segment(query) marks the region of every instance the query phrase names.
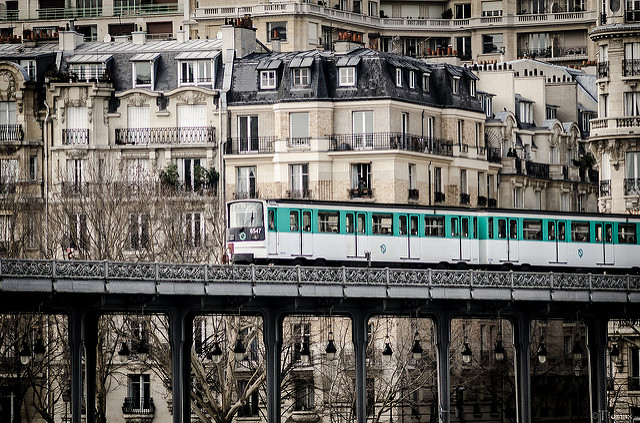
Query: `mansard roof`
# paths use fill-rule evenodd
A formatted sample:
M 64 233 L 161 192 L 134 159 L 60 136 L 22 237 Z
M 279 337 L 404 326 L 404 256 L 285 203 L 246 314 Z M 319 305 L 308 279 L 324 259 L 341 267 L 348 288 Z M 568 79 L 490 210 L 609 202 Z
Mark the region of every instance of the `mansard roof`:
M 234 62 L 231 90 L 228 95 L 228 105 L 271 104 L 286 102 L 311 101 L 344 101 L 385 99 L 402 101 L 441 108 L 459 108 L 482 112 L 481 103 L 477 97 L 471 97 L 469 93 L 469 81 L 476 78 L 470 71 L 464 67 L 433 63 L 418 59 L 364 48 L 360 48 L 346 53 L 330 52 L 315 50 L 303 52 L 263 53 L 254 53 Z M 356 71 L 355 86 L 340 86 L 338 77 L 339 67 L 354 67 Z M 294 86 L 292 79 L 293 69 L 307 66 L 310 70 L 310 83 L 306 86 Z M 276 89 L 260 89 L 260 73 L 266 70 L 276 70 Z M 451 80 L 454 76 L 461 79 L 459 95 L 453 95 Z M 429 91 L 422 90 L 422 75 L 429 75 Z M 402 69 L 402 86 L 396 85 L 396 69 Z M 409 72 L 413 72 L 414 88 L 409 87 Z

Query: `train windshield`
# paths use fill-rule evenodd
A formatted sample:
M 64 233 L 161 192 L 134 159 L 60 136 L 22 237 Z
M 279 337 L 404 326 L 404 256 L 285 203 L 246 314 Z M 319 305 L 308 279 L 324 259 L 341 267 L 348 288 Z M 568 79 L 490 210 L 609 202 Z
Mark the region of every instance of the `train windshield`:
M 229 228 L 236 228 L 263 227 L 263 212 L 262 203 L 256 202 L 238 202 L 230 204 L 229 223 Z

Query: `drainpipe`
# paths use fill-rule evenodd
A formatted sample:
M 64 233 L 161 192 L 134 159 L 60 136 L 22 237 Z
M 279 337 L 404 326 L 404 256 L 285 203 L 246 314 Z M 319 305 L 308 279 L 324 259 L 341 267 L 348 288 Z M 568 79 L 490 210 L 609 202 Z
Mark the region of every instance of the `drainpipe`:
M 49 123 L 51 120 L 50 107 L 45 98 L 44 105 L 46 109 L 46 115 L 42 126 L 43 146 L 43 193 L 45 209 L 45 251 L 49 245 L 49 241 L 48 237 L 49 231 L 49 192 L 48 187 L 49 179 L 48 181 L 49 163 Z

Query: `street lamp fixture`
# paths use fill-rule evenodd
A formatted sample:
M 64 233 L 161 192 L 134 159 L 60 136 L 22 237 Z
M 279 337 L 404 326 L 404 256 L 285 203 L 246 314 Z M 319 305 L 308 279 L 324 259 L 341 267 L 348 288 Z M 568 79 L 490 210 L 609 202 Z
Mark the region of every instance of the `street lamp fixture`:
M 240 338 L 240 335 L 238 335 L 238 338 L 235 346 L 233 350 L 236 361 L 240 362 L 241 361 L 245 360 L 245 356 L 246 350 Z
M 414 337 L 414 342 L 413 346 L 411 350 L 413 357 L 414 360 L 418 360 L 422 357 L 423 349 L 420 344 L 419 335 L 418 331 L 416 331 Z
M 578 341 L 576 341 L 572 350 L 572 354 L 574 361 L 578 361 L 582 360 L 582 355 L 583 351 L 581 343 Z
M 573 367 L 573 372 L 576 377 L 579 377 L 581 374 L 581 368 L 579 364 L 576 364 L 574 368 Z
M 542 364 L 546 363 L 548 355 L 548 351 L 547 351 L 545 343 L 543 339 L 541 339 L 537 350 L 537 356 L 540 363 Z
M 328 343 L 325 350 L 327 360 L 334 360 L 337 352 L 337 349 L 334 342 L 333 333 L 331 330 L 328 335 Z
M 620 356 L 620 351 L 618 345 L 618 343 L 614 343 L 610 351 L 610 356 L 614 361 L 618 361 L 618 360 Z
M 495 358 L 496 361 L 501 362 L 504 360 L 505 356 L 505 350 L 500 339 L 496 342 L 496 346 L 494 350 Z
M 471 361 L 472 357 L 472 351 L 469 346 L 468 342 L 464 342 L 463 346 L 462 355 L 463 363 L 468 365 Z
M 391 362 L 391 360 L 393 352 L 389 342 L 388 337 L 385 343 L 385 346 L 382 352 L 382 356 L 383 362 L 387 364 Z
M 307 341 L 303 341 L 302 344 L 300 352 L 300 359 L 302 363 L 307 364 L 309 363 L 310 359 L 310 351 L 309 346 Z
M 220 363 L 222 356 L 222 351 L 218 341 L 214 341 L 213 347 L 210 353 L 210 357 L 213 362 L 217 364 L 218 363 Z
M 149 352 L 149 346 L 146 340 L 142 339 L 137 349 L 138 357 L 139 360 L 143 362 L 147 360 Z
M 41 334 L 36 340 L 34 347 L 34 357 L 37 362 L 39 362 L 43 361 L 46 351 Z
M 130 351 L 128 346 L 126 342 L 122 342 L 122 345 L 118 353 L 119 358 L 122 363 L 126 362 L 129 358 L 130 354 Z
M 27 342 L 23 342 L 21 351 L 20 351 L 19 355 L 20 361 L 23 365 L 28 365 L 31 360 L 31 351 Z

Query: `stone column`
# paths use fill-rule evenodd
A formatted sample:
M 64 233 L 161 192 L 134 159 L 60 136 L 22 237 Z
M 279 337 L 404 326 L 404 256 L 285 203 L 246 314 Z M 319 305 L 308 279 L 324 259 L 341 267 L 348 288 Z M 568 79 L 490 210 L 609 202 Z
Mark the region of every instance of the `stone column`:
M 190 356 L 191 358 L 191 346 L 193 334 L 193 323 L 189 314 L 177 308 L 169 311 L 169 334 L 171 341 L 172 375 L 172 391 L 173 423 L 189 423 L 191 414 L 190 405 L 190 395 L 191 385 L 190 381 L 191 369 Z
M 530 356 L 531 320 L 530 316 L 523 314 L 517 314 L 513 320 L 515 357 L 517 412 L 519 423 L 531 423 L 532 419 L 531 412 L 531 397 L 530 386 L 531 382 L 530 373 Z
M 450 351 L 451 325 L 451 315 L 444 313 L 439 313 L 436 317 L 435 326 L 437 362 L 438 386 L 438 405 L 439 409 L 440 423 L 449 423 L 450 419 L 450 363 L 449 359 Z
M 603 317 L 594 316 L 585 320 L 587 331 L 587 342 L 588 352 L 590 387 L 590 401 L 591 421 L 595 423 L 608 423 L 607 395 L 606 372 L 606 353 L 608 341 L 608 320 Z
M 281 401 L 281 356 L 283 329 L 282 330 L 283 319 L 283 315 L 272 308 L 264 310 L 264 323 L 263 338 L 266 350 L 266 367 L 267 389 L 267 412 L 268 422 L 273 423 L 279 423 L 281 418 L 281 411 L 280 407 Z
M 352 320 L 352 334 L 354 347 L 356 384 L 355 388 L 356 396 L 356 414 L 358 423 L 366 423 L 367 390 L 366 389 L 366 356 L 367 334 L 367 315 L 361 311 L 357 311 L 351 314 Z

